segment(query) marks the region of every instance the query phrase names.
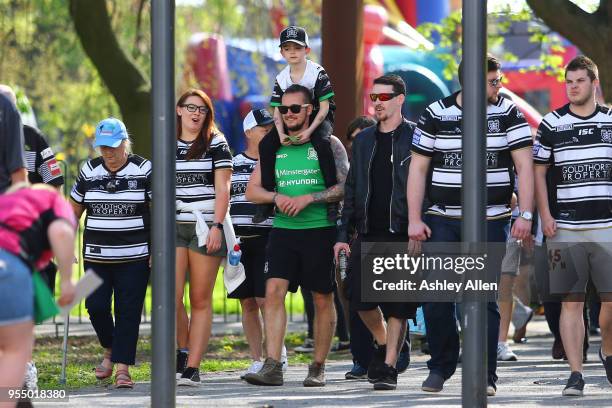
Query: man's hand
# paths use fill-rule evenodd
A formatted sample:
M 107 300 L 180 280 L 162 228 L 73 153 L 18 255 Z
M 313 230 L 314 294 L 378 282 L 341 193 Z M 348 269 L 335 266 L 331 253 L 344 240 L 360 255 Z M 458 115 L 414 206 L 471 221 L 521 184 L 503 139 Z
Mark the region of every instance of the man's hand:
M 350 254 L 350 247 L 348 243 L 341 242 L 337 242 L 334 246 L 333 248 L 334 254 L 334 258 L 337 264 L 338 260 L 338 256 L 341 250 L 345 250 L 347 256 L 351 255 Z
M 541 217 L 542 223 L 542 230 L 545 236 L 549 238 L 553 237 L 556 233 L 557 227 L 555 219 L 553 217 L 549 215 L 550 216 L 543 216 Z
M 422 252 L 422 241 L 417 240 L 409 239 L 408 244 L 408 254 L 409 256 L 414 257 L 419 256 Z
M 71 280 L 62 280 L 60 287 L 60 291 L 61 295 L 57 302 L 59 306 L 65 306 L 69 304 L 74 300 L 75 294 L 75 286 Z
M 427 240 L 431 235 L 431 229 L 421 220 L 417 220 L 419 221 L 409 223 L 408 234 L 410 240 L 423 241 Z
M 296 216 L 307 206 L 313 202 L 313 197 L 309 194 L 293 197 L 289 199 L 290 201 L 287 207 L 288 211 L 285 213 L 290 216 Z
M 289 209 L 289 205 L 292 204 L 292 199 L 289 197 L 285 195 L 279 194 L 277 194 L 274 200 L 274 204 L 279 208 L 282 213 L 288 214 Z
M 519 216 L 514 223 L 511 232 L 511 236 L 517 239 L 522 241 L 527 240 L 531 237 L 531 233 L 532 221 L 529 221 Z

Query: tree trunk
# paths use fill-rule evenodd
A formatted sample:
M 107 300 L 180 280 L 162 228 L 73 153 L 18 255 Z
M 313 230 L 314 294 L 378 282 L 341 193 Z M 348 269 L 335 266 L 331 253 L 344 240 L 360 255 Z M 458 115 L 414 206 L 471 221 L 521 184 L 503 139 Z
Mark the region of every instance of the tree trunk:
M 600 5 L 597 11 L 593 13 L 587 13 L 569 0 L 527 0 L 528 4 L 536 16 L 543 20 L 548 27 L 560 34 L 577 46 L 581 51 L 598 65 L 600 81 L 604 99 L 608 102 L 612 102 L 612 60 L 609 55 L 612 48 L 612 0 L 600 0 Z
M 134 151 L 150 159 L 152 150 L 151 141 L 151 123 L 150 119 L 151 99 L 151 91 L 150 82 L 123 50 L 119 44 L 112 30 L 105 0 L 69 0 L 70 13 L 76 31 L 84 50 L 90 59 L 119 106 L 123 120 L 134 143 Z

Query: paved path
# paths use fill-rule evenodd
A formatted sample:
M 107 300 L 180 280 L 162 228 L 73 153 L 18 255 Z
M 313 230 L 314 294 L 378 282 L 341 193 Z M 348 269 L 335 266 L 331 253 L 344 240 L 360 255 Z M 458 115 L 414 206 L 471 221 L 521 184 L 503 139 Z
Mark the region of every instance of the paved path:
M 344 374 L 351 366 L 349 360 L 329 363 L 327 369 L 328 386 L 321 388 L 304 388 L 301 383 L 307 371 L 306 365 L 291 366 L 285 376 L 285 385 L 281 387 L 260 387 L 249 385 L 238 379 L 239 372 L 224 372 L 204 375 L 202 385 L 197 388 L 179 388 L 177 392 L 177 406 L 202 407 L 364 407 L 456 407 L 461 405 L 461 367 L 446 384 L 443 392 L 436 394 L 425 393 L 420 390 L 420 384 L 427 375 L 426 362 L 429 357 L 416 352 L 410 367 L 399 379 L 398 389 L 394 391 L 374 391 L 368 382 L 344 380 Z M 569 374 L 567 364 L 562 361 L 552 361 L 550 357 L 551 337 L 546 334 L 546 324 L 539 318 L 530 325 L 530 343 L 514 346 L 520 361 L 500 364 L 497 396 L 489 398 L 489 407 L 612 407 L 612 388 L 606 381 L 605 374 L 596 354 L 599 347 L 599 337 L 592 339 L 589 355 L 589 362 L 585 364 L 586 396 L 582 398 L 560 397 L 561 391 Z M 61 406 L 76 407 L 121 407 L 125 408 L 150 406 L 150 383 L 138 383 L 133 391 L 117 390 L 97 387 L 71 392 L 69 401 Z M 37 406 L 59 406 L 56 404 L 37 404 Z

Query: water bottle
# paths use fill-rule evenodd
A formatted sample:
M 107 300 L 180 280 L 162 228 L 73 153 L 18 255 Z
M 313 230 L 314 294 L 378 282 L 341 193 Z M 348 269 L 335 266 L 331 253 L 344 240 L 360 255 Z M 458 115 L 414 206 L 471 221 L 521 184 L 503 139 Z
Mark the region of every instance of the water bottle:
M 347 258 L 346 251 L 343 249 L 339 251 L 338 257 L 338 261 L 339 269 L 341 280 L 345 280 L 346 276 L 347 262 Z
M 228 260 L 229 265 L 235 266 L 239 265 L 242 253 L 239 245 L 235 244 L 233 248 L 229 253 Z

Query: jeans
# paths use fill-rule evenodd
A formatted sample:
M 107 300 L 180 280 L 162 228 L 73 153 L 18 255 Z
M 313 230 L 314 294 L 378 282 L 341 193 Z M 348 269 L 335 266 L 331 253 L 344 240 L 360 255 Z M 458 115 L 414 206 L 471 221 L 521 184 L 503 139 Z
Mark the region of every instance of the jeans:
M 457 326 L 457 317 L 456 304 L 448 302 L 430 302 L 422 304 L 426 326 L 426 335 L 430 350 L 431 357 L 427 364 L 430 372 L 438 374 L 446 380 L 452 376 L 455 372 L 459 356 L 460 342 Z M 496 370 L 497 364 L 497 345 L 499 333 L 500 316 L 497 302 L 487 302 L 487 360 L 488 382 L 494 384 L 497 380 Z M 431 230 L 431 236 L 428 242 L 461 242 L 461 220 L 433 215 L 426 215 L 425 222 Z M 509 228 L 509 220 L 492 220 L 487 222 L 487 242 L 506 242 Z M 501 265 L 501 258 L 493 262 L 500 262 L 496 270 L 500 271 Z
M 115 263 L 99 263 L 85 262 L 85 269 L 91 268 L 102 278 L 103 282 L 86 300 L 85 305 L 90 315 L 90 319 L 102 347 L 112 349 L 111 362 L 129 365 L 134 365 L 142 312 L 150 271 L 148 261 L 139 261 L 135 262 Z M 114 322 L 111 312 L 111 297 L 114 293 Z

